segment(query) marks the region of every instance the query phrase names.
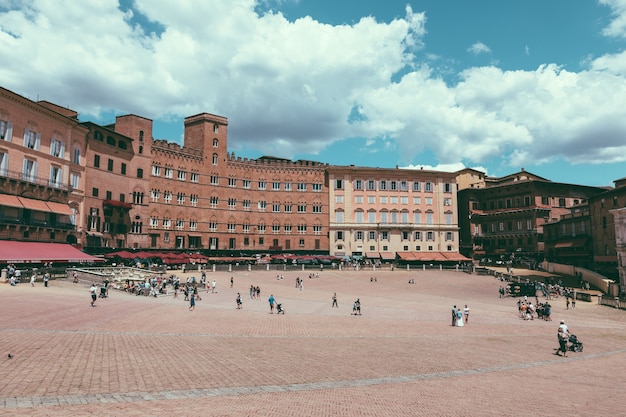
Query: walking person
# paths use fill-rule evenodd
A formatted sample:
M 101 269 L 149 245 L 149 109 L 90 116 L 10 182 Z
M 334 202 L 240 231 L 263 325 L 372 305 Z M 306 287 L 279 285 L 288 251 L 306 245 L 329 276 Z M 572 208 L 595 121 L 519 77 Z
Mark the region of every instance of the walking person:
M 44 286 L 47 287 L 48 287 L 48 282 L 50 278 L 50 276 L 49 272 L 46 272 L 44 275 L 43 282 L 44 280 Z
M 95 307 L 95 303 L 97 299 L 97 288 L 95 283 L 94 282 L 90 288 L 91 298 L 91 306 L 94 307 Z
M 456 305 L 454 305 L 451 311 L 452 311 L 452 326 L 456 326 L 457 318 L 457 309 Z
M 470 309 L 469 308 L 466 303 L 463 311 L 465 322 L 465 324 L 468 324 L 469 316 Z
M 268 300 L 270 307 L 270 311 L 272 315 L 274 311 L 274 309 L 275 300 L 273 296 L 274 295 L 269 295 L 271 296 L 268 299 Z
M 230 287 L 233 288 L 234 283 L 234 279 L 231 275 L 230 282 Z
M 332 297 L 332 305 L 331 309 L 333 307 L 337 307 L 338 309 L 338 306 L 336 292 L 335 292 Z
M 192 293 L 191 292 L 190 299 L 190 304 L 189 311 L 194 311 L 195 309 L 195 295 Z
M 36 276 L 36 272 L 33 271 L 32 275 L 31 276 L 30 282 L 31 286 L 35 287 Z
M 242 309 L 242 301 L 240 293 L 237 293 L 236 302 L 236 309 Z
M 569 339 L 569 330 L 563 319 L 562 321 L 561 319 L 557 334 L 559 343 L 559 347 L 555 354 L 561 356 L 560 352 L 563 352 L 563 356 L 567 358 L 567 352 L 568 348 L 567 343 Z

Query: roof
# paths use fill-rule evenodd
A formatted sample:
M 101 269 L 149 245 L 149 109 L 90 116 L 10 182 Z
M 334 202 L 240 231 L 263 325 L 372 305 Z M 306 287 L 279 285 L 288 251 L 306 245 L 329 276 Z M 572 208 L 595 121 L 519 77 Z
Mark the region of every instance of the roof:
M 5 263 L 33 263 L 54 262 L 69 263 L 92 262 L 103 261 L 103 259 L 87 254 L 69 244 L 53 243 L 0 240 L 0 262 Z

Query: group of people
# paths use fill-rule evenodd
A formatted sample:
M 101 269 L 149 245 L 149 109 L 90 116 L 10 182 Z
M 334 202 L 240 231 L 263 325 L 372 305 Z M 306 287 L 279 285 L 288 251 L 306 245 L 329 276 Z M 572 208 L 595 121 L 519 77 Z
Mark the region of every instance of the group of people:
M 466 324 L 468 324 L 470 310 L 467 303 L 463 309 L 459 308 L 455 305 L 453 306 L 451 311 L 452 313 L 451 317 L 452 319 L 451 326 L 462 327 Z
M 16 268 L 14 265 L 10 264 L 7 269 L 7 274 L 10 285 L 14 286 L 18 285 L 21 281 L 22 275 L 22 271 Z M 43 276 L 43 282 L 45 287 L 48 287 L 49 281 L 51 277 L 50 272 L 46 271 Z M 37 271 L 33 269 L 30 279 L 31 286 L 34 286 L 38 276 Z

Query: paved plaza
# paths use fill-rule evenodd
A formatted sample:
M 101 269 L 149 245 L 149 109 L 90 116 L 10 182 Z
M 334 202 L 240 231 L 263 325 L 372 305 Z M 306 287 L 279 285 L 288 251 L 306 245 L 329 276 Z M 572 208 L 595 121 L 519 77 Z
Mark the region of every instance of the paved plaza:
M 553 321 L 519 319 L 515 298 L 498 298 L 498 288 L 502 283 L 493 277 L 450 271 L 351 271 L 325 270 L 316 278 L 308 278 L 309 272 L 281 271 L 285 279 L 277 280 L 277 271 L 208 272 L 207 280 L 217 280 L 217 293 L 203 293 L 193 312 L 182 296 L 139 297 L 115 291 L 91 307 L 87 283 L 73 284 L 66 280 L 52 281 L 50 287 L 0 284 L 0 416 L 477 416 L 605 416 L 626 415 L 623 394 L 626 387 L 626 312 L 578 300 L 575 309 L 566 310 L 564 298 L 553 300 Z M 565 358 L 552 354 L 558 345 L 556 333 L 561 318 L 584 344 L 584 351 Z M 463 327 L 451 327 L 450 311 L 453 304 L 470 307 L 469 323 Z M 270 314 L 268 299 L 271 293 L 285 307 L 286 315 Z M 250 300 L 249 285 L 261 286 L 260 300 Z M 351 315 L 353 300 L 361 299 L 362 316 Z M 236 309 L 235 298 L 240 291 L 244 308 Z M 304 280 L 303 291 L 294 287 L 297 276 Z M 339 308 L 331 308 L 333 292 L 337 293 Z M 179 275 L 184 280 L 199 273 Z

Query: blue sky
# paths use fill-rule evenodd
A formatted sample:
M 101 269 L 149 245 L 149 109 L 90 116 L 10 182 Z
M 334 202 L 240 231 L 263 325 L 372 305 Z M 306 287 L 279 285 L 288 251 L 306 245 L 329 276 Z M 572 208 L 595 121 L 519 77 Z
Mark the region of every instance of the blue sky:
M 84 0 L 64 9 L 53 1 L 36 0 L 24 1 L 0 0 L 0 85 L 32 99 L 45 99 L 78 111 L 82 120 L 105 124 L 113 122 L 115 115 L 134 113 L 154 120 L 154 138 L 182 142 L 183 118 L 204 111 L 229 118 L 229 150 L 240 156 L 252 158 L 269 155 L 293 159 L 309 159 L 339 165 L 427 168 L 453 170 L 469 167 L 481 169 L 496 177 L 524 169 L 554 181 L 607 187 L 626 172 L 626 0 L 575 1 L 567 0 L 484 1 L 446 0 L 401 1 L 311 0 L 176 0 Z

